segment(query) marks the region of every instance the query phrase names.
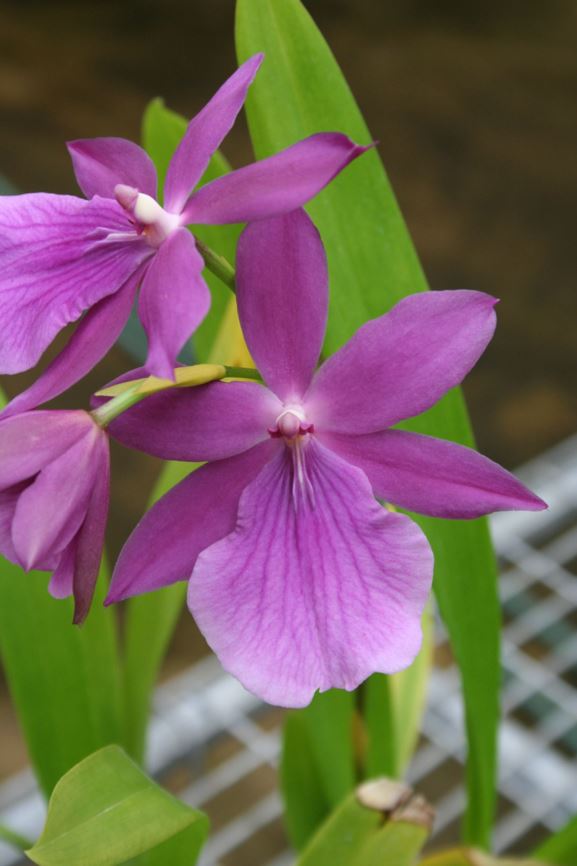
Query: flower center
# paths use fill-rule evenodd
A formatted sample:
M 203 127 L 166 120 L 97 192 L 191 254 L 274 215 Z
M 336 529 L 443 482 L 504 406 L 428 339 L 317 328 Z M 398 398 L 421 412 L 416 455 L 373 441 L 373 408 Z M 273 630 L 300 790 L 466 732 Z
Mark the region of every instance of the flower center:
M 304 411 L 300 405 L 290 405 L 285 407 L 276 420 L 274 427 L 269 428 L 270 435 L 275 438 L 279 437 L 283 437 L 288 444 L 294 444 L 294 441 L 314 432 L 314 425 L 307 420 Z
M 117 201 L 128 213 L 132 214 L 138 225 L 139 232 L 152 247 L 158 248 L 167 237 L 180 226 L 180 215 L 170 213 L 161 207 L 159 203 L 146 193 L 140 193 L 137 189 L 120 183 L 115 188 L 114 193 Z
M 314 425 L 308 421 L 301 405 L 287 405 L 277 418 L 274 426 L 268 429 L 272 438 L 283 438 L 291 457 L 293 469 L 292 494 L 294 503 L 297 508 L 307 504 L 314 507 L 314 491 L 307 470 L 307 446 L 309 442 L 309 434 L 314 433 Z

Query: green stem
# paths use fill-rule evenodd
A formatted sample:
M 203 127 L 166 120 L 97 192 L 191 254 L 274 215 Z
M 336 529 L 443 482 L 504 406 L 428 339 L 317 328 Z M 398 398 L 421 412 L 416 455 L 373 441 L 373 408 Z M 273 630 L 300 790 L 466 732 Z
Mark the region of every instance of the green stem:
M 144 399 L 146 395 L 139 393 L 141 385 L 141 380 L 132 387 L 103 404 L 91 413 L 96 422 L 103 428 L 109 425 L 120 414 L 137 403 Z
M 0 825 L 0 839 L 5 842 L 22 851 L 25 851 L 33 847 L 33 842 L 20 835 L 20 834 L 10 829 L 3 825 Z
M 237 378 L 253 380 L 260 382 L 263 381 L 261 376 L 258 370 L 251 368 L 225 366 L 226 374 L 223 378 Z
M 175 387 L 199 387 L 193 384 L 185 385 L 168 382 L 165 388 L 159 389 L 142 393 L 141 389 L 143 380 L 138 380 L 132 387 L 112 398 L 91 412 L 94 419 L 99 426 L 105 428 L 118 416 L 133 406 L 150 396 Z M 221 368 L 223 372 L 213 380 L 216 381 L 221 378 L 247 379 L 262 382 L 260 374 L 256 369 L 221 365 L 214 365 Z
M 214 274 L 235 293 L 236 292 L 235 275 L 235 271 L 231 264 L 222 256 L 216 253 L 197 237 L 195 236 L 196 245 L 204 260 L 206 267 Z

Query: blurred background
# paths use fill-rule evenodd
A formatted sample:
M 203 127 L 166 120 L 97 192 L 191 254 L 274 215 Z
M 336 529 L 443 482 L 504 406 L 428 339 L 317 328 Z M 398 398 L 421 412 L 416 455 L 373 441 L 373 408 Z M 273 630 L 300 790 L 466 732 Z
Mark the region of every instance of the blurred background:
M 311 0 L 307 5 L 339 60 L 374 136 L 433 289 L 470 288 L 499 296 L 497 336 L 464 387 L 481 450 L 511 469 L 539 455 L 577 431 L 576 366 L 577 289 L 574 284 L 576 163 L 577 5 L 571 0 L 523 0 L 468 2 L 452 0 Z M 0 1 L 0 175 L 18 191 L 77 192 L 64 140 L 104 135 L 139 139 L 141 116 L 148 101 L 158 95 L 184 116 L 193 116 L 234 69 L 233 0 L 123 0 Z M 112 553 L 116 552 L 142 513 L 160 465 L 154 459 L 116 449 L 114 500 L 110 528 Z M 15 721 L 5 697 L 0 697 L 0 777 L 18 768 L 25 760 Z M 133 364 L 121 349 L 116 349 L 64 404 L 82 405 L 90 391 Z M 167 671 L 179 670 L 205 650 L 188 616 L 177 633 Z M 234 167 L 252 160 L 245 125 L 240 121 L 222 147 Z M 29 374 L 1 381 L 10 397 L 32 380 Z

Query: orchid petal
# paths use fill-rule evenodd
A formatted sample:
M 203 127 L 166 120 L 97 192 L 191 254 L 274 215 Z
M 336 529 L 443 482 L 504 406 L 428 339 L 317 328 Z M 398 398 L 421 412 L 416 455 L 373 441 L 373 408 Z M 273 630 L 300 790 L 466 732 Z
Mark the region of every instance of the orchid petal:
M 122 414 L 111 423 L 109 430 L 114 437 L 127 446 L 165 459 L 201 462 L 207 460 L 218 460 L 238 454 L 269 438 L 268 428 L 273 426 L 283 406 L 269 390 L 254 382 L 214 382 L 207 385 L 173 390 L 151 396 Z
M 226 668 L 250 690 L 270 703 L 293 707 L 307 705 L 317 689 L 342 688 L 351 690 L 375 671 L 390 673 L 406 667 L 415 657 L 421 641 L 420 616 L 429 593 L 433 568 L 432 553 L 423 532 L 407 517 L 388 512 L 375 502 L 366 476 L 317 443 L 310 443 L 306 453 L 307 472 L 313 493 L 313 504 L 293 498 L 293 468 L 287 448 L 268 464 L 240 498 L 236 530 L 199 555 L 189 585 L 188 605 L 203 634 Z
M 0 347 L 0 371 L 8 373 L 16 373 L 33 366 L 58 332 L 103 298 L 117 291 L 152 252 L 147 243 L 139 239 L 122 208 L 115 202 L 99 198 L 88 201 L 79 198 L 41 194 L 0 197 L 0 315 L 3 325 L 3 335 Z
M 108 351 L 119 337 L 130 314 L 136 289 L 142 273 L 139 269 L 118 292 L 105 298 L 90 309 L 80 322 L 66 346 L 39 376 L 30 387 L 15 397 L 0 413 L 0 420 L 27 411 L 58 396 L 86 375 Z
M 96 195 L 106 198 L 114 198 L 115 187 L 120 184 L 130 186 L 155 198 L 157 190 L 157 178 L 154 164 L 146 152 L 134 142 L 122 138 L 103 137 L 99 138 L 74 140 L 67 143 L 78 185 L 88 199 Z
M 84 521 L 75 540 L 75 556 L 73 582 L 73 591 L 75 603 L 74 624 L 81 624 L 88 614 L 94 593 L 102 558 L 109 505 L 110 489 L 110 465 L 108 437 L 100 430 L 96 441 L 93 456 L 93 484 L 90 499 Z
M 494 333 L 496 322 L 494 307 L 496 300 L 487 294 L 473 291 L 436 291 L 407 296 L 388 313 L 363 325 L 345 345 L 325 362 L 315 376 L 305 401 L 309 416 L 313 419 L 317 430 L 357 434 L 375 432 L 427 410 L 451 388 L 458 385 L 478 360 Z
M 35 475 L 49 463 L 62 455 L 86 434 L 89 417 L 84 411 L 59 411 L 41 410 L 9 418 L 0 422 L 0 488 L 4 489 Z
M 353 160 L 369 149 L 356 144 L 340 133 L 317 133 L 272 156 L 217 178 L 193 193 L 183 211 L 182 222 L 202 224 L 221 224 L 252 221 L 289 212 L 302 206 L 316 195 Z
M 10 561 L 19 564 L 19 560 L 13 545 L 12 536 L 12 524 L 16 507 L 20 495 L 27 485 L 23 483 L 4 490 L 0 490 L 0 554 Z
M 146 366 L 150 373 L 159 377 L 172 379 L 177 356 L 185 343 L 205 317 L 210 305 L 210 294 L 202 275 L 204 262 L 196 247 L 194 239 L 188 230 L 182 228 L 170 235 L 160 247 L 143 280 L 139 301 L 139 315 L 148 338 L 148 356 Z
M 544 509 L 547 505 L 502 467 L 472 449 L 447 441 L 424 435 L 395 430 L 388 430 L 360 436 L 338 435 L 323 437 L 325 444 L 365 472 L 371 483 L 376 496 L 394 504 L 415 512 L 436 517 L 468 519 L 499 511 L 520 509 L 533 511 Z
M 75 544 L 73 542 L 65 548 L 60 557 L 58 564 L 49 581 L 48 590 L 51 595 L 57 599 L 63 599 L 69 597 L 73 592 L 74 567 L 75 563 Z
M 236 523 L 238 502 L 244 488 L 253 480 L 281 444 L 277 441 L 269 440 L 235 457 L 205 465 L 189 475 L 163 497 L 148 511 L 126 543 L 117 562 L 106 604 L 110 604 L 136 594 L 151 591 L 190 577 L 196 558 L 201 551 L 232 531 Z
M 19 559 L 27 570 L 35 567 L 46 568 L 46 560 L 63 551 L 74 537 L 82 524 L 94 482 L 94 452 L 98 437 L 103 434 L 95 425 L 83 437 L 60 456 L 42 469 L 35 480 L 21 493 L 15 511 L 12 528 L 13 543 Z
M 320 353 L 326 325 L 328 302 L 328 276 L 326 258 L 320 237 L 313 223 L 304 211 L 298 210 L 288 214 L 251 224 L 244 231 L 239 241 L 237 256 L 237 298 L 240 321 L 251 355 L 269 387 L 284 401 L 301 398 L 309 385 Z
M 187 130 L 174 155 L 168 168 L 165 185 L 165 207 L 169 212 L 180 213 L 189 196 L 205 171 L 210 159 L 232 127 L 245 100 L 248 89 L 254 78 L 263 59 L 263 54 L 257 54 L 242 64 L 232 76 L 225 82 L 208 103 L 188 124 Z

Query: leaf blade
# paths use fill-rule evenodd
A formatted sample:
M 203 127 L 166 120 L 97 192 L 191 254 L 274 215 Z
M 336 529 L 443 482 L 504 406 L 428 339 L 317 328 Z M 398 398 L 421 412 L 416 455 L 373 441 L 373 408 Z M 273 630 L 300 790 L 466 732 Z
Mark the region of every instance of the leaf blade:
M 69 771 L 56 785 L 49 806 L 45 828 L 39 840 L 26 854 L 40 866 L 113 866 L 153 848 L 194 825 L 201 843 L 206 835 L 207 821 L 204 815 L 183 804 L 147 777 L 118 746 L 109 746 L 89 756 Z

